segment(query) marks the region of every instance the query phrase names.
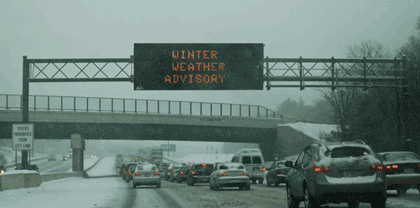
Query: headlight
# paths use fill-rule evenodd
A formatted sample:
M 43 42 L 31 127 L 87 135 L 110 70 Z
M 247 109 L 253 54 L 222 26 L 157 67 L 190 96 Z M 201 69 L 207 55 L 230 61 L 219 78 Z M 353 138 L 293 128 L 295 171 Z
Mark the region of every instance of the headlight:
M 4 172 L 4 170 L 2 170 L 1 169 L 0 174 L 3 174 Z

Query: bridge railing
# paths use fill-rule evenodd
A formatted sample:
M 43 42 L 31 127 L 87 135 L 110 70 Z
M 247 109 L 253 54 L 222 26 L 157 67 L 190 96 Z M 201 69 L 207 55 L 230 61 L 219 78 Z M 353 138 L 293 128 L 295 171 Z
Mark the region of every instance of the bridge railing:
M 252 105 L 221 103 L 199 102 L 178 101 L 160 100 L 132 99 L 110 98 L 88 97 L 58 96 L 32 95 L 29 98 L 29 110 L 44 111 L 61 111 L 94 112 L 138 113 L 155 114 L 170 114 L 193 115 L 222 116 L 252 117 L 259 118 L 277 118 L 281 120 L 282 116 L 274 111 L 259 105 Z M 13 110 L 21 110 L 21 95 L 0 94 L 0 109 Z

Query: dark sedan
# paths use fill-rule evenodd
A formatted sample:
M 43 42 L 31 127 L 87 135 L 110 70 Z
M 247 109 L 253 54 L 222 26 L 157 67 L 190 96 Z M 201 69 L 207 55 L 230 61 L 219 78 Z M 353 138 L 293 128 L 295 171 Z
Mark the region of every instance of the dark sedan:
M 397 152 L 382 152 L 377 154 L 382 161 L 386 172 L 387 190 L 397 190 L 398 195 L 405 194 L 409 188 L 414 188 L 420 191 L 420 156 L 412 152 L 404 151 Z
M 266 180 L 267 186 L 271 186 L 271 184 L 274 184 L 274 186 L 278 186 L 281 183 L 286 183 L 286 178 L 287 174 L 290 169 L 291 168 L 286 167 L 285 164 L 286 161 L 275 161 L 271 166 L 269 169 L 269 170 L 266 175 Z

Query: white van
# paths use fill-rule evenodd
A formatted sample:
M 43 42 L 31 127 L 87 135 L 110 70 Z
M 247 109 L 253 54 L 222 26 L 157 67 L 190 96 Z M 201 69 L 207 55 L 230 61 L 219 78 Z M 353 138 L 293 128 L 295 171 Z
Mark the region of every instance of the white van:
M 264 174 L 265 169 L 264 164 L 265 163 L 261 152 L 260 149 L 241 149 L 234 153 L 234 155 L 232 158 L 231 162 L 238 163 L 242 163 L 245 167 L 249 173 L 249 176 L 253 183 L 256 183 L 256 179 L 261 184 L 263 183 L 265 176 L 265 172 Z

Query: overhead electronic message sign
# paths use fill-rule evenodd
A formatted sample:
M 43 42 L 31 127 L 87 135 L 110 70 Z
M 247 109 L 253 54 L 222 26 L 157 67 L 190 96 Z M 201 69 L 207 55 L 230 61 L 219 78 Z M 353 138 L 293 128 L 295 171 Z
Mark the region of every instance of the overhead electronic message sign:
M 239 44 L 235 43 L 231 44 L 226 43 L 220 44 L 191 44 L 187 43 L 183 44 L 140 44 L 134 44 L 134 90 L 263 90 L 263 48 L 264 44 Z

